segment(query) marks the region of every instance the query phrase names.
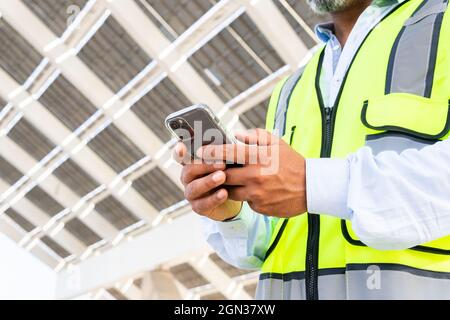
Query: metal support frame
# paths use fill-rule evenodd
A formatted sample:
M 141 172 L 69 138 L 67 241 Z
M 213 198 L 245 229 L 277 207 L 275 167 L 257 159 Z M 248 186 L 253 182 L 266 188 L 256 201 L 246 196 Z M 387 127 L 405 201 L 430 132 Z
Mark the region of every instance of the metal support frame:
M 295 69 L 308 50 L 271 1 L 229 0 L 220 1 L 173 43 L 167 40 L 157 27 L 152 23 L 132 0 L 97 1 L 80 25 L 71 35 L 61 41 L 18 0 L 0 2 L 0 9 L 5 19 L 29 41 L 52 64 L 43 74 L 43 78 L 50 78 L 56 67 L 104 114 L 106 120 L 113 123 L 150 158 L 144 163 L 127 173 L 127 177 L 137 178 L 155 166 L 160 167 L 167 176 L 179 186 L 179 168 L 168 162 L 170 155 L 170 144 L 165 144 L 131 112 L 126 112 L 137 97 L 130 91 L 142 93 L 158 83 L 164 76 L 168 76 L 191 101 L 208 103 L 216 112 L 229 109 L 240 115 L 266 99 L 275 84 Z M 239 281 L 230 278 L 206 256 L 197 252 L 210 252 L 201 236 L 197 218 L 191 213 L 173 219 L 171 223 L 166 223 L 133 236 L 131 241 L 125 241 L 85 260 L 79 260 L 77 264 L 60 271 L 57 292 L 59 298 L 73 297 L 121 281 L 129 286 L 121 286 L 122 293 L 131 298 L 137 298 L 143 292 L 125 278 L 147 271 L 187 253 L 196 255 L 190 262 L 213 286 L 213 290 L 218 290 L 228 298 L 250 299 Z M 225 105 L 188 62 L 188 57 L 235 19 L 244 9 L 288 66 L 284 67 L 229 102 Z M 85 36 L 104 10 L 109 10 L 129 34 L 154 61 L 138 83 L 131 83 L 128 91 L 121 95 L 111 92 L 94 73 L 72 54 L 75 47 Z M 0 93 L 15 105 L 9 119 L 19 112 L 57 145 L 63 146 L 63 154 L 67 154 L 88 173 L 108 189 L 100 195 L 114 194 L 138 217 L 151 222 L 159 213 L 131 187 L 124 194 L 120 192 L 128 182 L 110 168 L 88 147 L 79 148 L 83 141 L 77 136 L 68 143 L 66 139 L 71 133 L 38 102 L 30 100 L 30 92 L 23 91 L 0 69 Z M 40 227 L 48 222 L 43 213 L 25 198 L 14 204 L 14 208 Z M 71 244 L 70 236 L 65 229 L 57 233 L 57 240 L 66 246 L 68 250 L 80 254 L 82 250 Z M 64 206 L 69 206 L 78 199 L 67 188 L 59 199 Z M 50 193 L 60 182 L 51 175 L 39 184 Z M 8 159 L 23 171 L 35 165 L 29 160 L 25 161 L 26 155 L 21 153 L 21 163 Z M 85 220 L 91 228 L 98 223 L 95 212 Z M 163 294 L 152 291 L 149 284 L 143 297 Z M 99 226 L 96 231 L 103 236 L 107 236 L 106 228 Z M 159 245 L 166 242 L 167 234 L 171 234 L 171 242 L 163 246 Z M 187 290 L 180 294 L 186 296 L 191 293 Z M 244 128 L 239 121 L 236 128 Z M 13 97 L 9 97 L 11 92 L 18 93 Z M 101 124 L 89 130 L 95 131 Z M 36 175 L 31 181 L 38 180 Z

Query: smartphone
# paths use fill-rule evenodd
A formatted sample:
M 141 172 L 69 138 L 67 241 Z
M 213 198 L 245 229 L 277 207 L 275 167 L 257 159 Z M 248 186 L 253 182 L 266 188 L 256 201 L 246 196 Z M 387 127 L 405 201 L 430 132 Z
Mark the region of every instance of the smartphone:
M 172 135 L 185 144 L 188 150 L 191 155 L 192 159 L 196 158 L 195 152 L 202 146 L 213 144 L 214 145 L 231 144 L 238 143 L 234 136 L 228 134 L 218 118 L 207 105 L 201 104 L 197 104 L 173 113 L 167 116 L 165 121 L 165 125 Z M 240 166 L 239 164 L 227 163 L 227 167 Z

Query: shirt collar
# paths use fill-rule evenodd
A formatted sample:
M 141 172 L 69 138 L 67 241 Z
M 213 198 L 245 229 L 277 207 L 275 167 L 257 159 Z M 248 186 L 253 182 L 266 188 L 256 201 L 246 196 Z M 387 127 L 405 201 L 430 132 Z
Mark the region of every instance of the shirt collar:
M 323 23 L 316 25 L 315 30 L 315 32 L 320 41 L 324 42 L 325 43 L 327 42 L 334 37 L 334 26 L 332 22 L 326 22 L 328 23 Z M 381 7 L 393 5 L 402 3 L 409 0 L 374 0 L 371 6 L 376 6 Z
M 319 39 L 320 40 L 325 43 L 329 41 L 334 35 L 334 26 L 332 22 L 330 22 L 326 23 L 318 24 L 315 28 L 315 32 L 317 36 Z

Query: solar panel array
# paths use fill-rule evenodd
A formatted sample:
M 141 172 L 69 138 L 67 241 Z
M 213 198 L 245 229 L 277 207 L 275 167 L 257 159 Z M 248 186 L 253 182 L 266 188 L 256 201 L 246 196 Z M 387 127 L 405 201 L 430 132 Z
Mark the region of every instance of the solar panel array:
M 0 96 L 0 137 L 8 141 L 8 150 L 15 148 L 27 157 L 7 155 L 0 139 L 0 182 L 7 187 L 0 196 L 0 216 L 20 229 L 28 250 L 37 245 L 52 253 L 48 263 L 53 267 L 81 261 L 79 255 L 104 242 L 114 246 L 114 238 L 103 239 L 98 227 L 84 217 L 94 210 L 117 236 L 136 226 L 149 224 L 142 219 L 149 216 L 148 208 L 160 213 L 184 201 L 183 192 L 166 167 L 154 159 L 159 150 L 133 138 L 132 130 L 141 130 L 144 137 L 150 132 L 170 150 L 170 138 L 163 121 L 167 114 L 201 101 L 193 101 L 203 93 L 193 92 L 175 77 L 177 70 L 164 62 L 161 52 L 153 52 L 146 46 L 139 43 L 137 33 L 111 6 L 109 1 L 67 0 L 21 0 L 22 6 L 19 11 L 33 14 L 33 22 L 65 44 L 67 49 L 78 47 L 78 51 L 56 58 L 50 54 L 52 46 L 45 47 L 38 45 L 32 28 L 21 28 L 20 22 L 6 14 L 0 16 L 0 76 L 17 86 L 17 92 Z M 263 33 L 249 12 L 242 12 L 218 26 L 205 41 L 189 45 L 193 48 L 184 59 L 195 73 L 196 78 L 183 81 L 202 81 L 214 96 L 225 105 L 237 97 L 256 88 L 287 64 L 269 36 Z M 140 10 L 147 22 L 172 46 L 185 32 L 193 31 L 193 25 L 225 1 L 209 0 L 132 0 L 131 4 Z M 314 25 L 324 19 L 314 16 L 303 1 L 273 1 L 274 9 L 285 18 L 299 39 L 309 48 L 317 43 L 312 33 Z M 267 93 L 253 105 L 240 111 L 240 121 L 247 128 L 264 127 L 269 97 Z M 187 262 L 170 268 L 178 282 L 189 290 L 210 283 Z M 215 254 L 209 258 L 232 279 L 248 274 L 228 265 Z M 153 65 L 162 72 L 156 83 L 152 73 L 141 73 Z M 108 109 L 98 101 L 105 103 L 105 92 L 110 92 L 114 107 Z M 74 13 L 82 13 L 79 27 L 68 28 L 75 18 Z M 56 122 L 67 130 L 51 134 L 51 124 Z M 213 292 L 202 297 L 208 299 L 223 298 L 222 292 Z M 118 299 L 126 298 L 117 289 L 111 288 L 109 294 Z M 77 78 L 74 74 L 85 69 L 90 71 L 86 78 Z M 106 90 L 86 87 L 100 80 Z M 9 102 L 13 107 L 8 115 L 2 115 L 1 111 Z M 125 113 L 128 119 L 139 119 L 124 125 L 120 118 Z M 149 206 L 140 209 L 133 198 L 145 202 Z M 113 113 L 117 105 L 126 106 L 121 113 Z M 76 59 L 79 70 L 69 64 Z M 32 205 L 24 207 L 21 197 Z M 136 197 L 128 199 L 127 189 Z M 254 293 L 254 286 L 244 289 Z M 35 88 L 43 88 L 37 96 Z M 154 165 L 141 166 L 143 162 Z M 65 189 L 73 192 L 67 196 Z

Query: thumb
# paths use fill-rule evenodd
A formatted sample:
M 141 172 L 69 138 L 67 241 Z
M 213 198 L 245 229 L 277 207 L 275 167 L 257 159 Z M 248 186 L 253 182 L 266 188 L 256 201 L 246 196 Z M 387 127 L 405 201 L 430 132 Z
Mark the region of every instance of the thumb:
M 252 130 L 240 131 L 236 132 L 235 135 L 238 140 L 246 144 L 256 145 L 261 146 L 265 146 L 272 145 L 275 141 L 276 137 L 274 136 L 269 132 L 265 130 L 261 129 L 250 129 Z

